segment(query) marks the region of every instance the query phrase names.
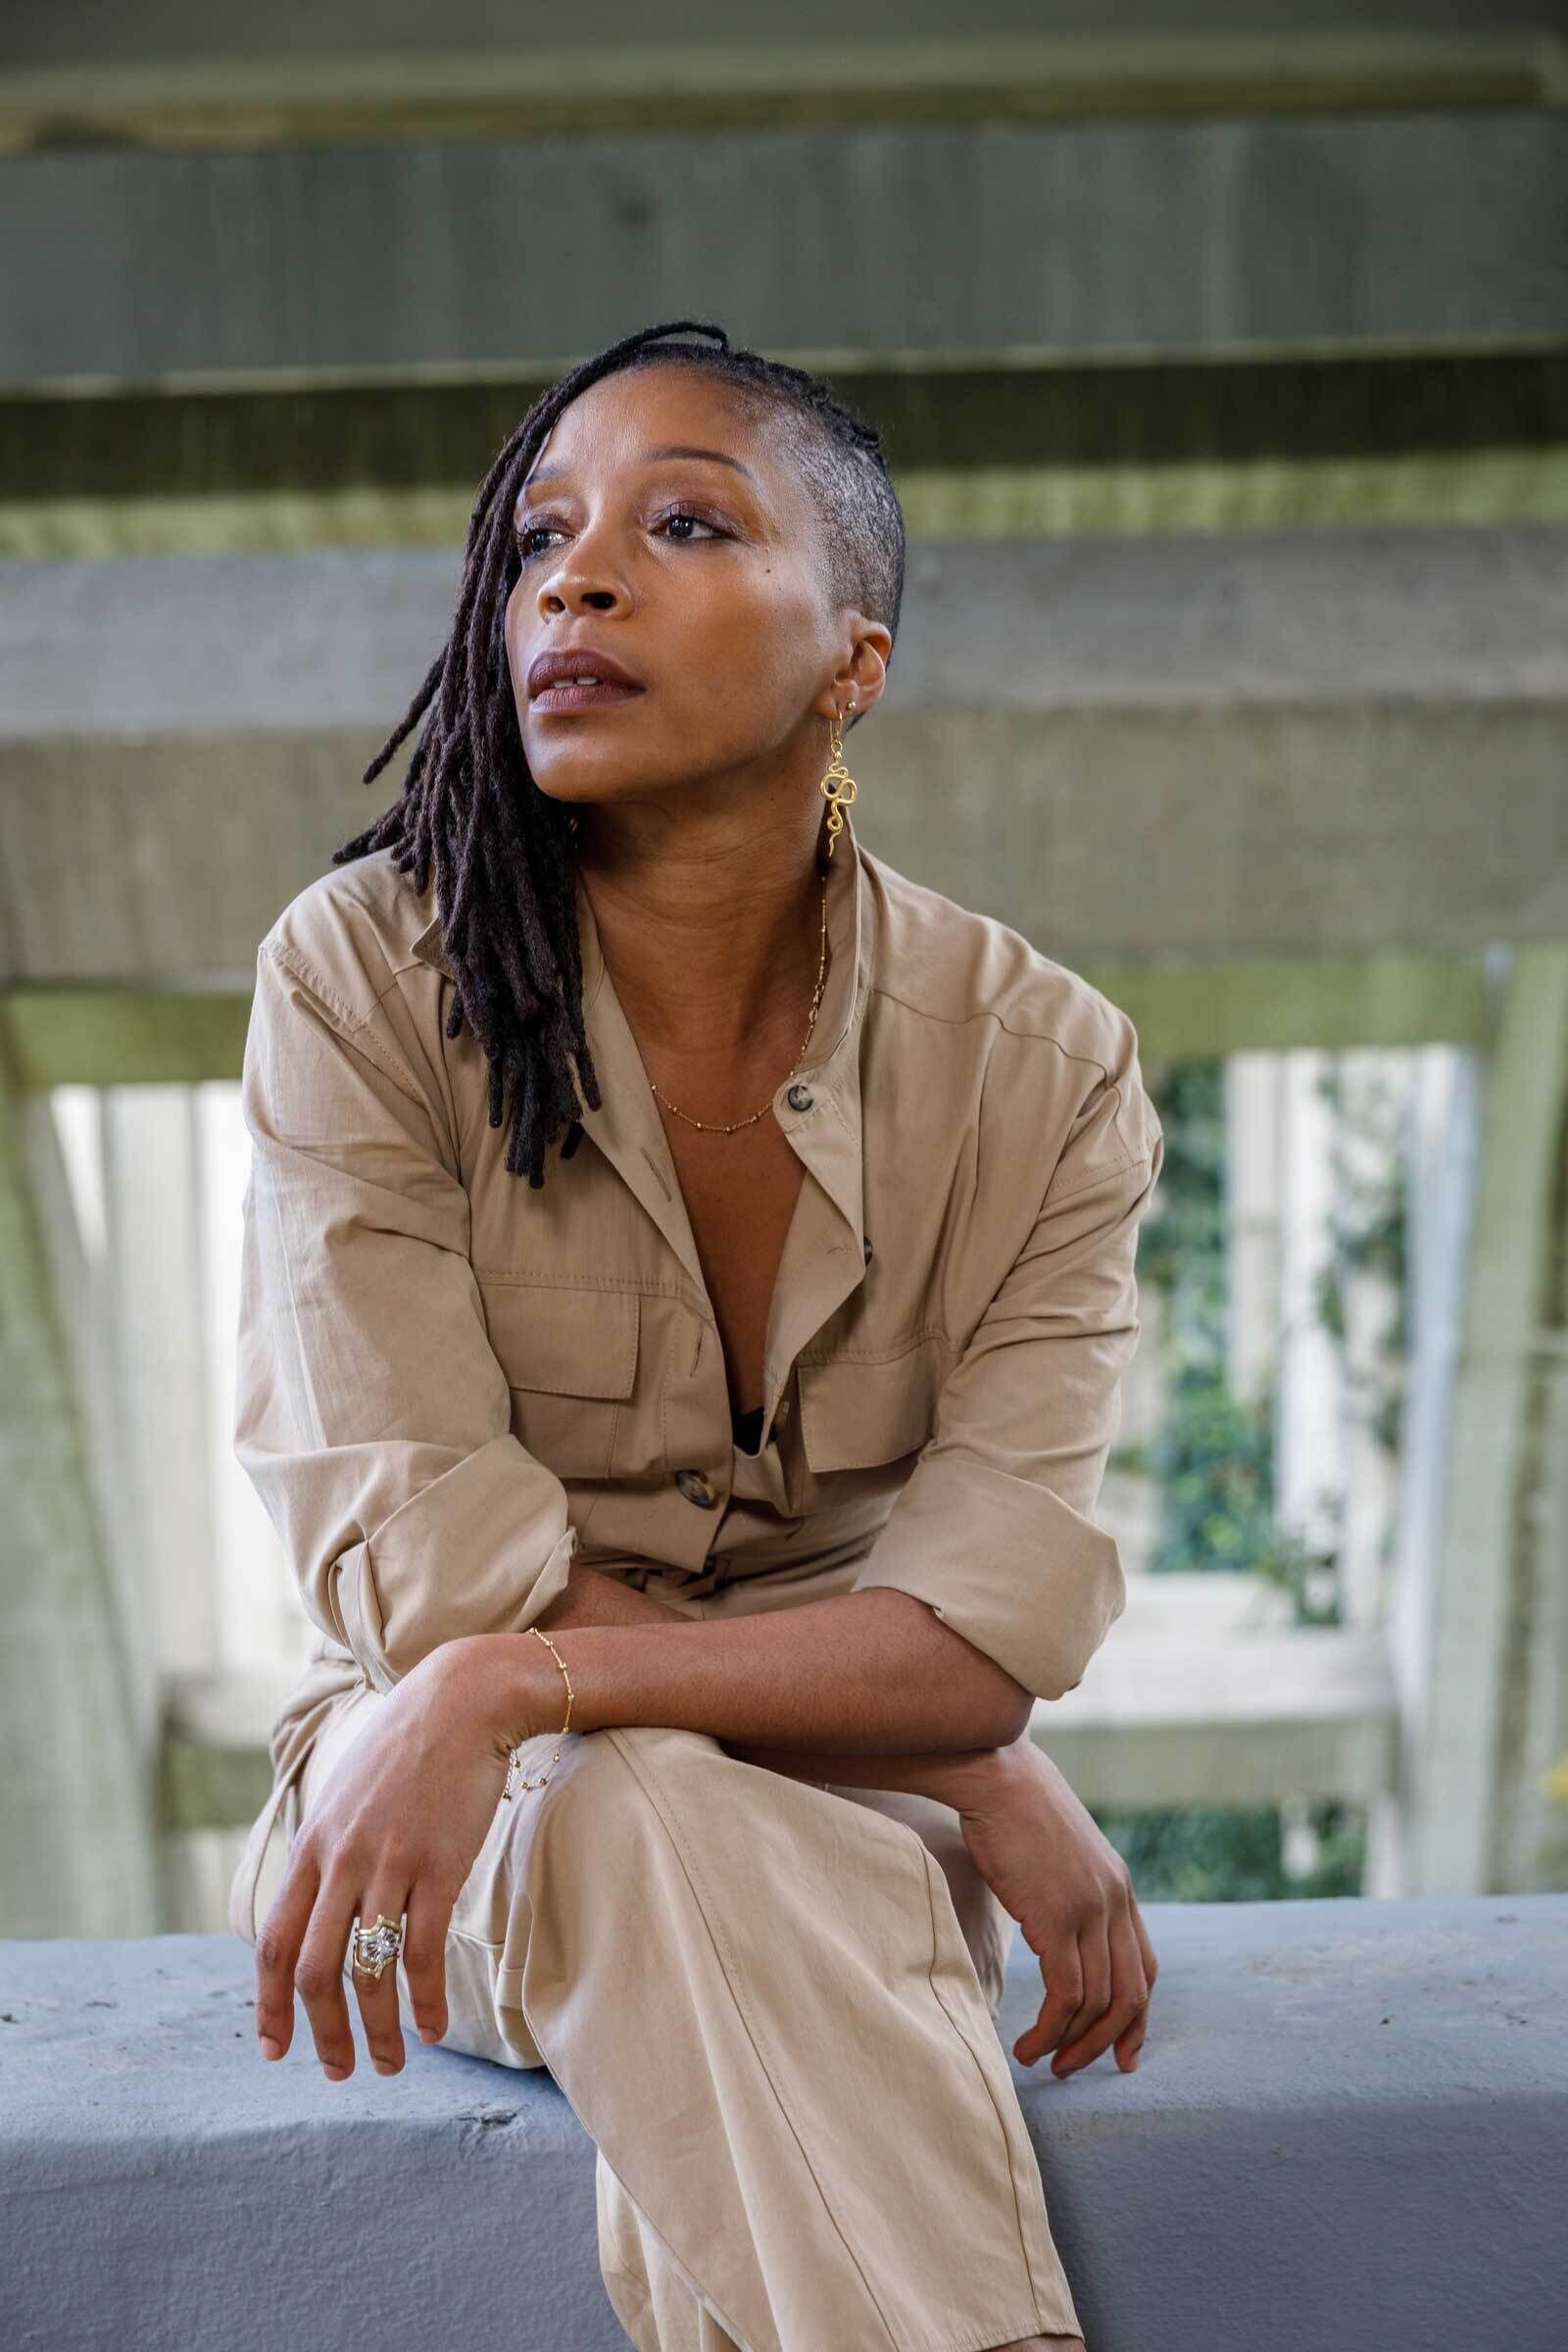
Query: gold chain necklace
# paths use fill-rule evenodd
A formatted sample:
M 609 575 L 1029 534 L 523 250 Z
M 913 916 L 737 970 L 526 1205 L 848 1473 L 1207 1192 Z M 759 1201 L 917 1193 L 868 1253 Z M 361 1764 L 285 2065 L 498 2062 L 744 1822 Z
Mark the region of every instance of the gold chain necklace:
M 825 872 L 821 876 L 822 891 L 821 937 L 818 972 L 805 1041 L 788 1076 L 798 1069 L 809 1044 L 822 996 L 826 952 L 826 907 L 827 878 Z M 754 1123 L 772 1107 L 772 1098 L 748 1118 L 728 1123 L 705 1122 L 679 1109 L 650 1078 L 650 1086 L 657 1099 L 678 1117 L 697 1127 L 729 1133 Z

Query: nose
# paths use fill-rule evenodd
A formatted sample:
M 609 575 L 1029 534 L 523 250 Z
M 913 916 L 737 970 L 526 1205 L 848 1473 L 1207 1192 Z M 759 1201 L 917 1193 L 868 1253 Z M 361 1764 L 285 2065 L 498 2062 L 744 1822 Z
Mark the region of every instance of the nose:
M 590 524 L 561 553 L 559 562 L 539 585 L 538 610 L 541 617 L 556 617 L 564 611 L 584 610 L 598 612 L 612 612 L 626 599 L 609 559 L 597 556 L 598 538 Z
M 582 580 L 564 580 L 550 584 L 540 592 L 539 611 L 542 617 L 550 617 L 564 611 L 586 610 L 601 612 L 613 611 L 621 601 L 619 594 L 612 588 Z

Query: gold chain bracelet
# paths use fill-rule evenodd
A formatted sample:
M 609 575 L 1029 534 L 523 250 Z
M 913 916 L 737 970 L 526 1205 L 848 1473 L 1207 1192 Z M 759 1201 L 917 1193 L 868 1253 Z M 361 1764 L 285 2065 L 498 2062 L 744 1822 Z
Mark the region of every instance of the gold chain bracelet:
M 573 1691 L 565 1664 L 549 1636 L 536 1627 L 529 1627 L 526 1631 L 537 1636 L 550 1649 L 566 1683 L 566 1715 L 556 1750 L 546 1773 L 537 1779 L 522 1778 L 518 1785 L 525 1789 L 536 1789 L 546 1786 L 561 1755 L 561 1744 L 569 1730 Z M 501 1794 L 504 1800 L 510 1800 L 513 1794 L 513 1776 L 518 1769 L 517 1753 L 514 1749 L 510 1756 L 506 1784 Z

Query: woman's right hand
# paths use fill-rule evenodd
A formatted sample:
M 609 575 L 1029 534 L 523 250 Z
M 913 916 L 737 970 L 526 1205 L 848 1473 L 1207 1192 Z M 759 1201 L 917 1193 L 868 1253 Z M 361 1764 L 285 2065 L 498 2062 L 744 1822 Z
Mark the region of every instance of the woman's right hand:
M 1040 1962 L 1046 1994 L 1037 2019 L 1012 2045 L 1018 2061 L 1032 2066 L 1047 2049 L 1056 2049 L 1052 2072 L 1062 2079 L 1113 2046 L 1120 2069 L 1133 2072 L 1147 2032 L 1148 2007 L 1158 1964 L 1140 1914 L 1128 1868 L 1050 1758 L 1026 1737 L 970 1760 L 951 1800 L 957 1809 L 965 1843 L 978 1871 L 1015 1920 Z

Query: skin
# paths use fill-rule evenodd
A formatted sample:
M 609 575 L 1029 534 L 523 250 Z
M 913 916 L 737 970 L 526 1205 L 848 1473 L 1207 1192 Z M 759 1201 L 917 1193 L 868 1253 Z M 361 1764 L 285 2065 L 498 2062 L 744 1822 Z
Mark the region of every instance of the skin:
M 738 1120 L 765 1102 L 802 1051 L 803 977 L 817 971 L 828 721 L 879 699 L 892 640 L 885 625 L 827 597 L 818 515 L 771 426 L 700 371 L 667 366 L 594 384 L 557 419 L 517 502 L 522 571 L 505 611 L 506 645 L 527 761 L 539 787 L 578 812 L 578 861 L 613 981 L 650 1076 L 673 1102 L 705 1121 Z M 1124 2072 L 1137 2066 L 1156 1965 L 1124 1863 L 1027 1732 L 1033 1696 L 912 1595 L 882 1588 L 730 1622 L 677 1618 L 659 1601 L 575 1565 L 567 1589 L 542 1619 L 572 1678 L 572 1731 L 654 1723 L 705 1732 L 749 1760 L 815 1781 L 920 1790 L 956 1807 L 970 1853 L 1040 1957 L 1045 1999 L 1013 2052 L 1026 2065 L 1054 2048 L 1054 2074 L 1067 2076 L 1112 2047 Z M 407 1673 L 320 1791 L 258 1938 L 257 2032 L 270 2058 L 288 2050 L 298 1990 L 327 2078 L 345 2080 L 356 2062 L 342 1968 L 355 1919 L 406 1918 L 403 1960 L 422 2039 L 438 2040 L 447 2028 L 444 1954 L 450 1913 L 494 1817 L 512 1745 L 564 1720 L 564 1683 L 549 1648 L 527 1635 L 450 1642 Z M 771 1204 L 779 1243 L 800 1167 L 771 1118 L 730 1136 L 701 1135 L 662 1111 L 702 1250 L 739 1405 L 760 1394 L 759 1363 L 777 1252 L 759 1246 L 759 1202 Z M 636 699 L 595 710 L 548 713 L 530 709 L 526 671 L 542 649 L 587 643 L 611 654 L 646 686 Z M 405 2064 L 394 1974 L 353 1979 L 371 2061 L 389 2075 Z M 713 451 L 734 463 L 644 456 L 671 444 Z

